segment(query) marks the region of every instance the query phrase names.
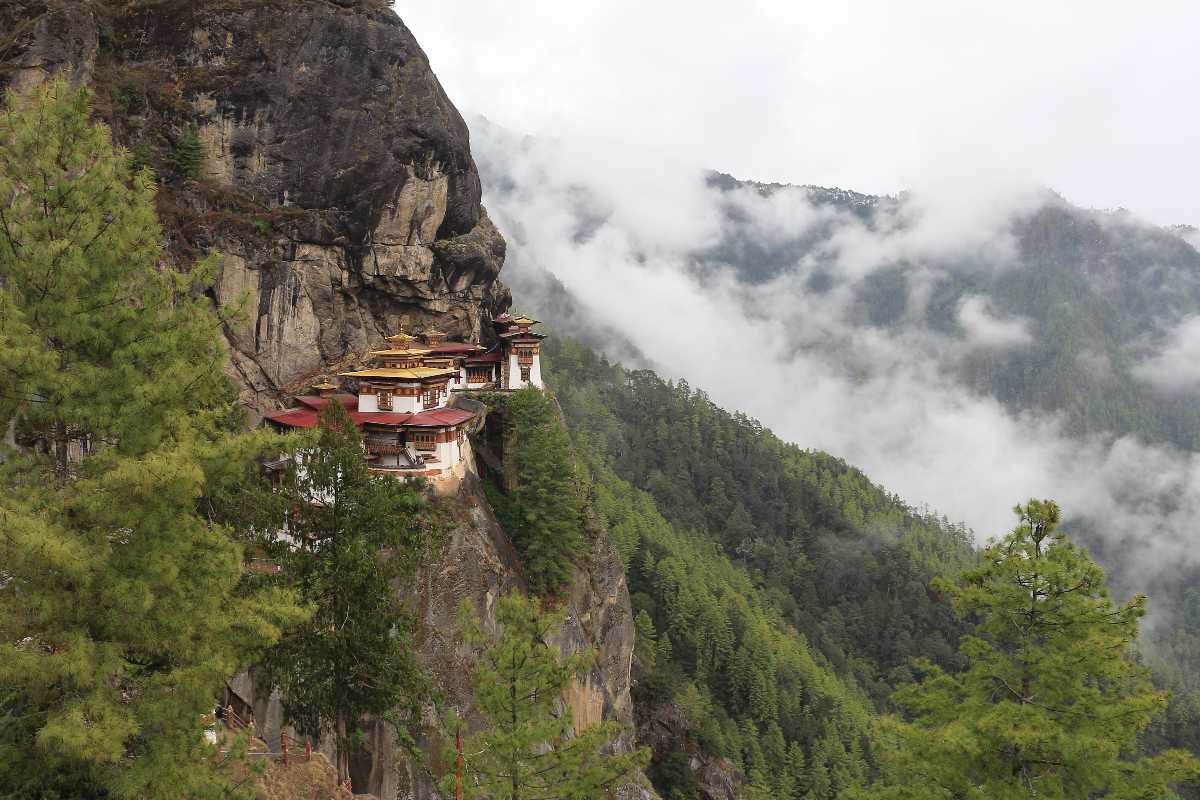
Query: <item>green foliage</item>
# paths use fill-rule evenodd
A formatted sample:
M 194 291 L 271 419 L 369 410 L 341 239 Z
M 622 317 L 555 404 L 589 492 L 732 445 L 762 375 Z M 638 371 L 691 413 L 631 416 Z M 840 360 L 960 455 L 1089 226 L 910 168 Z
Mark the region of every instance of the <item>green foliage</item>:
M 747 572 L 701 538 L 678 531 L 659 514 L 651 497 L 631 487 L 603 465 L 592 461 L 593 496 L 608 498 L 596 507 L 607 528 L 624 525 L 639 532 L 638 557 L 632 560 L 629 577 L 638 631 L 655 630 L 652 656 L 645 655 L 650 643 L 639 641 L 635 650 L 638 681 L 634 695 L 641 714 L 651 714 L 662 704 L 673 703 L 687 719 L 689 735 L 711 755 L 727 757 L 747 773 L 758 766 L 776 789 L 808 784 L 801 757 L 797 773 L 764 755 L 763 742 L 774 742 L 775 756 L 784 757 L 790 747 L 815 748 L 827 732 L 826 720 L 835 720 L 844 752 L 857 752 L 854 774 L 862 774 L 868 768 L 869 701 L 853 683 L 843 682 L 773 606 L 770 595 L 758 588 Z M 663 797 L 677 791 L 692 797 L 691 778 L 684 779 L 668 752 L 650 774 Z M 813 797 L 828 800 L 838 788 L 830 784 Z
M 190 127 L 178 136 L 172 154 L 172 162 L 178 175 L 185 180 L 196 180 L 200 178 L 204 160 L 204 152 L 203 145 L 195 128 Z
M 555 386 L 577 450 L 590 471 L 590 504 L 625 560 L 639 630 L 653 630 L 656 641 L 637 645 L 635 699 L 643 716 L 673 704 L 687 719 L 687 736 L 711 755 L 728 757 L 748 775 L 759 776 L 753 790 L 824 800 L 863 780 L 872 766 L 871 700 L 882 703 L 915 655 L 930 654 L 946 665 L 958 663 L 953 646 L 964 626 L 927 587 L 933 568 L 952 570 L 971 562 L 967 531 L 911 509 L 835 458 L 783 444 L 751 419 L 726 413 L 684 384 L 670 385 L 648 372 L 627 372 L 569 340 L 554 337 L 544 349 L 547 373 Z M 694 794 L 669 752 L 662 752 L 651 775 L 662 796 Z
M 1062 515 L 1054 502 L 1033 500 L 1016 510 L 1021 522 L 1011 534 L 987 548 L 981 565 L 939 585 L 953 597 L 956 610 L 979 620 L 973 635 L 963 638 L 962 651 L 970 663 L 965 671 L 952 675 L 926 663 L 924 679 L 897 691 L 893 698 L 909 720 L 886 719 L 883 728 L 887 749 L 886 780 L 870 796 L 893 798 L 1061 798 L 1065 800 L 1096 798 L 1166 798 L 1172 785 L 1200 777 L 1200 761 L 1179 750 L 1137 760 L 1132 757 L 1140 734 L 1165 707 L 1166 699 L 1150 685 L 1147 672 L 1130 655 L 1140 617 L 1146 612 L 1144 595 L 1117 606 L 1108 595 L 1102 570 L 1056 529 Z
M 152 145 L 146 141 L 138 141 L 131 149 L 130 167 L 133 172 L 139 173 L 145 170 L 153 171 L 156 163 L 157 155 Z
M 464 796 L 492 800 L 599 800 L 610 796 L 611 789 L 631 779 L 648 761 L 648 752 L 613 753 L 610 749 L 620 731 L 611 720 L 578 730 L 563 694 L 573 680 L 590 668 L 594 655 L 586 652 L 564 658 L 546 640 L 563 623 L 563 612 L 544 613 L 538 600 L 515 594 L 500 598 L 497 605 L 498 638 L 486 633 L 468 605 L 464 604 L 462 622 L 468 644 L 479 651 L 472 680 L 475 700 L 489 727 L 466 738 L 464 745 Z M 444 781 L 443 788 L 447 795 L 453 793 L 453 774 Z
M 0 300 L 0 369 L 6 377 L 0 400 L 0 419 L 18 418 L 18 436 L 53 454 L 65 474 L 69 454 L 102 442 L 126 452 L 142 452 L 154 446 L 181 413 L 233 400 L 232 391 L 220 372 L 225 359 L 217 333 L 218 323 L 204 297 L 192 294 L 193 285 L 211 280 L 216 262 L 210 258 L 187 275 L 157 268 L 161 234 L 154 208 L 154 186 L 145 174 L 131 174 L 127 158 L 114 155 L 107 128 L 88 122 L 89 95 L 56 82 L 38 93 L 27 110 L 4 113 L 0 120 L 0 269 L 5 281 Z
M 535 594 L 543 595 L 555 592 L 570 578 L 575 560 L 584 549 L 584 497 L 570 441 L 553 400 L 536 388 L 524 388 L 504 398 L 505 432 L 505 476 L 511 505 L 501 502 L 500 507 L 506 529 L 522 559 L 528 584 Z
M 11 97 L 0 121 L 0 366 L 5 375 L 0 426 L 13 425 L 25 448 L 8 452 L 0 472 L 0 792 L 5 797 L 162 798 L 245 796 L 202 737 L 202 721 L 227 676 L 247 666 L 302 614 L 287 592 L 246 582 L 237 531 L 202 514 L 215 494 L 231 491 L 269 441 L 261 435 L 229 436 L 239 421 L 231 409 L 232 391 L 223 377 L 218 322 L 182 275 L 158 269 L 160 237 L 149 180 L 131 173 L 126 157 L 114 153 L 106 128 L 89 123 L 89 94 L 55 81 L 20 101 Z
M 348 758 L 357 724 L 364 715 L 386 716 L 399 708 L 408 709 L 410 720 L 427 693 L 426 680 L 411 654 L 411 621 L 395 590 L 395 582 L 412 574 L 427 528 L 421 496 L 415 489 L 390 477 L 370 474 L 359 433 L 340 402 L 330 402 L 321 413 L 318 440 L 310 447 L 300 447 L 274 505 L 277 520 L 287 519 L 287 534 L 293 540 L 273 547 L 282 568 L 281 581 L 314 609 L 311 619 L 287 632 L 263 662 L 269 681 L 281 691 L 286 717 L 304 731 L 315 733 L 332 728 L 338 750 L 339 781 L 348 777 Z
M 913 657 L 925 655 L 946 666 L 956 663 L 955 642 L 963 626 L 927 586 L 933 574 L 960 569 L 974 558 L 967 531 L 928 514 L 918 513 L 836 458 L 783 443 L 751 419 L 723 411 L 682 382 L 673 386 L 649 372 L 624 370 L 569 340 L 553 336 L 545 345 L 546 372 L 556 388 L 567 421 L 579 446 L 651 496 L 656 507 L 675 529 L 714 543 L 728 557 L 738 562 L 768 596 L 775 609 L 822 653 L 839 673 L 848 674 L 881 705 Z M 638 545 L 641 515 L 623 511 L 624 498 L 614 501 L 603 484 L 592 490 L 594 505 L 610 519 L 609 531 L 627 557 Z

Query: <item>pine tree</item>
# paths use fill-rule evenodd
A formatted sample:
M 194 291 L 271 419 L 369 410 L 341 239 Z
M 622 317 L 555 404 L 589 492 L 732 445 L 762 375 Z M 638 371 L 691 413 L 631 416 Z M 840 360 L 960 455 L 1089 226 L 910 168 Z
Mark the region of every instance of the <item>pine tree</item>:
M 889 719 L 884 729 L 888 746 L 887 781 L 870 796 L 892 798 L 1059 798 L 1066 800 L 1169 797 L 1169 786 L 1200 776 L 1200 763 L 1180 750 L 1134 760 L 1139 734 L 1167 704 L 1130 653 L 1147 600 L 1141 595 L 1119 605 L 1110 600 L 1101 568 L 1057 529 L 1062 514 L 1054 502 L 1033 500 L 1015 509 L 1020 519 L 1012 534 L 986 548 L 981 564 L 953 581 L 939 582 L 960 613 L 980 619 L 974 635 L 964 638 L 960 649 L 970 664 L 961 674 L 947 674 L 927 663 L 925 680 L 897 691 L 893 698 L 910 720 Z
M 288 534 L 294 543 L 278 545 L 283 581 L 315 610 L 311 619 L 287 632 L 265 661 L 266 674 L 282 694 L 286 718 L 304 731 L 315 734 L 332 729 L 338 753 L 338 782 L 345 782 L 357 725 L 364 715 L 384 716 L 399 708 L 409 711 L 408 720 L 427 693 L 424 676 L 411 654 L 411 621 L 394 587 L 396 581 L 412 573 L 428 527 L 419 491 L 390 477 L 370 474 L 360 435 L 340 402 L 330 402 L 320 415 L 318 439 L 312 447 L 301 447 L 294 456 L 295 464 L 278 496 L 289 506 Z
M 583 494 L 570 440 L 551 399 L 535 388 L 525 388 L 507 397 L 506 407 L 509 423 L 505 458 L 510 461 L 513 474 L 511 493 L 519 509 L 520 520 L 515 531 L 509 532 L 521 557 L 530 587 L 535 594 L 543 595 L 556 591 L 570 578 L 575 560 L 584 548 L 583 523 Z
M 187 278 L 159 268 L 160 236 L 149 178 L 130 173 L 127 155 L 114 152 L 107 130 L 89 122 L 89 94 L 56 81 L 21 99 L 11 96 L 0 118 L 0 372 L 4 373 L 0 426 L 14 430 L 24 447 L 4 454 L 0 479 L 0 796 L 142 798 L 223 797 L 239 793 L 203 736 L 202 715 L 211 710 L 226 677 L 249 665 L 300 613 L 286 593 L 247 585 L 235 532 L 199 513 L 211 492 L 231 482 L 264 444 L 261 436 L 230 437 L 232 391 L 223 377 L 218 321 L 189 284 L 204 277 L 202 267 Z
M 571 681 L 590 666 L 593 654 L 583 653 L 564 658 L 546 642 L 550 632 L 562 624 L 564 613 L 543 613 L 539 601 L 514 594 L 503 597 L 497 602 L 498 639 L 487 635 L 469 607 L 464 606 L 462 620 L 468 643 L 480 650 L 473 677 L 474 696 L 488 727 L 466 739 L 463 747 L 465 767 L 464 796 L 492 800 L 599 800 L 646 765 L 649 753 L 643 750 L 623 754 L 610 750 L 619 732 L 615 722 L 604 722 L 577 731 L 571 711 L 562 698 Z M 443 787 L 451 794 L 454 776 L 448 776 Z
M 780 794 L 782 800 L 800 800 L 802 794 L 807 787 L 807 760 L 800 742 L 792 741 L 789 746 L 785 772 L 789 775 L 790 792 L 786 793 L 781 790 Z
M 185 274 L 159 268 L 161 232 L 154 207 L 155 187 L 148 173 L 131 174 L 127 154 L 115 154 L 107 128 L 89 123 L 89 92 L 53 82 L 15 111 L 15 96 L 0 121 L 0 372 L 4 377 L 0 415 L 15 422 L 18 440 L 53 454 L 61 477 L 67 475 L 73 456 L 101 444 L 134 454 L 151 448 L 175 423 L 172 417 L 233 399 L 221 372 L 226 358 L 217 334 L 219 324 L 206 300 L 192 288 L 212 279 L 216 261 L 210 259 Z
M 196 180 L 200 178 L 204 159 L 204 152 L 203 145 L 195 128 L 191 127 L 186 130 L 179 136 L 172 154 L 172 160 L 178 174 L 186 180 Z
M 652 619 L 645 609 L 641 609 L 637 613 L 634 621 L 635 633 L 634 657 L 642 674 L 647 674 L 653 672 L 656 662 L 657 636 Z

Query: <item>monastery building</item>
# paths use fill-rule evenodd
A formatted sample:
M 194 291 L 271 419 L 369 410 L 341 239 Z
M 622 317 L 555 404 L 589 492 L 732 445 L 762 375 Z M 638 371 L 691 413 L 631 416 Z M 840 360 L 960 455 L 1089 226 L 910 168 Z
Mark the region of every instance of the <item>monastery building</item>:
M 296 407 L 266 415 L 266 421 L 279 431 L 316 427 L 320 412 L 331 402 L 340 402 L 362 434 L 373 470 L 402 477 L 421 476 L 435 478 L 460 473 L 470 451 L 466 436 L 476 412 L 454 406 L 451 393 L 469 390 L 511 391 L 528 386 L 543 388 L 540 365 L 540 343 L 544 336 L 532 330 L 538 321 L 528 317 L 504 315 L 494 320 L 499 342 L 489 350 L 476 343 L 447 341 L 446 334 L 433 330 L 416 337 L 402 331 L 388 338 L 389 348 L 371 352 L 371 367 L 341 373 L 342 385 L 326 380 L 314 386 L 312 393 L 295 397 Z

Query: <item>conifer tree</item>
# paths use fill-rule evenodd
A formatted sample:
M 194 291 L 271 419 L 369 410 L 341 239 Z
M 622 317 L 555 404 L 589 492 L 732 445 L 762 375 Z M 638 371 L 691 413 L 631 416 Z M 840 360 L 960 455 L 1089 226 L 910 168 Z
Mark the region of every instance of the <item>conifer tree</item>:
M 203 145 L 195 128 L 191 127 L 181 133 L 176 143 L 172 155 L 172 160 L 179 176 L 187 180 L 199 180 L 204 159 Z
M 575 559 L 583 549 L 583 498 L 570 440 L 552 400 L 536 388 L 526 388 L 509 395 L 506 405 L 509 421 L 507 457 L 511 457 L 513 476 L 511 494 L 519 510 L 519 520 L 515 531 L 509 532 L 522 559 L 531 591 L 540 595 L 554 592 L 569 579 Z
M 960 674 L 947 674 L 926 662 L 924 681 L 898 690 L 893 698 L 909 720 L 889 719 L 883 730 L 888 744 L 886 781 L 869 796 L 918 800 L 973 798 L 992 800 L 1041 797 L 1068 800 L 1171 797 L 1169 787 L 1200 776 L 1200 763 L 1180 750 L 1135 759 L 1139 734 L 1165 706 L 1166 698 L 1151 686 L 1146 671 L 1131 656 L 1139 619 L 1145 612 L 1146 598 L 1140 595 L 1118 606 L 1109 596 L 1101 568 L 1057 529 L 1062 514 L 1055 502 L 1033 500 L 1015 509 L 1020 522 L 1012 533 L 985 549 L 981 564 L 953 581 L 940 582 L 960 613 L 979 618 L 975 634 L 964 638 L 961 648 L 970 665 Z
M 619 732 L 612 721 L 576 730 L 570 707 L 565 705 L 563 695 L 573 678 L 588 668 L 594 656 L 586 652 L 564 658 L 546 642 L 550 632 L 562 623 L 564 612 L 544 613 L 538 600 L 515 594 L 500 598 L 497 605 L 498 639 L 486 634 L 470 608 L 464 605 L 462 620 L 468 643 L 480 650 L 473 677 L 474 696 L 488 727 L 464 740 L 464 796 L 492 800 L 600 800 L 622 782 L 630 781 L 649 759 L 647 750 L 619 753 L 610 750 Z M 444 788 L 452 794 L 454 776 L 447 776 Z
M 89 121 L 89 94 L 56 81 L 23 98 L 10 97 L 0 119 L 0 402 L 0 426 L 14 431 L 22 447 L 2 454 L 0 472 L 0 797 L 140 798 L 223 797 L 238 793 L 203 737 L 202 715 L 211 711 L 226 677 L 250 664 L 300 612 L 285 592 L 250 587 L 244 580 L 242 550 L 229 527 L 213 523 L 199 511 L 210 491 L 232 479 L 263 446 L 262 436 L 230 437 L 232 391 L 223 377 L 218 321 L 190 283 L 203 278 L 205 264 L 186 277 L 159 267 L 160 237 L 149 174 L 131 174 L 126 154 L 115 152 L 106 129 Z
M 0 416 L 15 421 L 18 440 L 53 454 L 61 477 L 66 475 L 73 455 L 103 445 L 134 454 L 152 448 L 171 428 L 178 414 L 215 407 L 233 397 L 222 375 L 225 356 L 217 334 L 219 323 L 206 299 L 192 289 L 212 279 L 216 261 L 211 258 L 185 274 L 159 267 L 162 234 L 154 207 L 155 186 L 149 172 L 131 173 L 127 154 L 116 154 L 106 127 L 89 122 L 89 93 L 56 81 L 24 101 L 10 95 L 8 110 L 0 116 L 0 368 Z
M 391 477 L 370 474 L 360 435 L 340 402 L 332 401 L 322 411 L 315 445 L 297 450 L 285 485 L 275 497 L 287 504 L 289 542 L 276 545 L 285 585 L 294 587 L 301 599 L 315 610 L 310 620 L 288 631 L 265 661 L 268 677 L 282 693 L 286 717 L 300 729 L 315 734 L 332 729 L 338 753 L 337 764 L 339 783 L 346 780 L 358 722 L 365 715 L 386 716 L 397 710 L 413 711 L 426 694 L 425 679 L 411 652 L 411 620 L 396 591 L 395 582 L 412 573 L 428 528 L 419 491 Z

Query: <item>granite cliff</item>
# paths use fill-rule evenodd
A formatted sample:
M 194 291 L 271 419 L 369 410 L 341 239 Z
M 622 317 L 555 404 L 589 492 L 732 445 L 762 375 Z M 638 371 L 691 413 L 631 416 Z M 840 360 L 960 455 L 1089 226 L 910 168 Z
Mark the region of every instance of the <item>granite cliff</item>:
M 13 0 L 0 7 L 0 85 L 25 90 L 56 73 L 93 85 L 96 109 L 138 161 L 154 167 L 162 182 L 159 203 L 173 261 L 183 269 L 208 252 L 221 253 L 220 277 L 208 290 L 219 307 L 233 315 L 226 327 L 233 371 L 249 408 L 261 412 L 326 368 L 354 358 L 403 323 L 419 329 L 436 326 L 452 336 L 488 338 L 487 319 L 507 308 L 511 296 L 498 278 L 506 245 L 480 204 L 480 184 L 465 123 L 439 84 L 415 38 L 385 3 L 313 0 L 134 0 Z

